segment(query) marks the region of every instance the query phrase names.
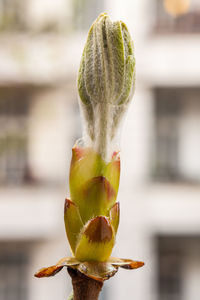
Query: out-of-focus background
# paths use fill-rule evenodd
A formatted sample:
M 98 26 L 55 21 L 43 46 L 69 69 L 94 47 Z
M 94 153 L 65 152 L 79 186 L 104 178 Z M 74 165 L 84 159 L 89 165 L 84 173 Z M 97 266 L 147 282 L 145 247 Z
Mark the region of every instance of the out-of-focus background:
M 134 271 L 119 270 L 118 274 L 106 283 L 102 295 L 102 299 L 167 300 L 199 300 L 200 294 L 200 4 L 199 0 L 192 0 L 188 13 L 174 18 L 165 12 L 162 0 L 0 0 L 0 259 L 0 300 L 65 300 L 71 288 L 70 280 L 64 270 L 52 278 L 37 279 L 32 276 L 39 267 L 52 265 L 61 258 L 70 254 L 65 234 L 63 220 L 63 204 L 67 191 L 68 173 L 71 156 L 71 149 L 76 139 L 81 136 L 81 124 L 77 99 L 76 78 L 81 55 L 89 26 L 100 12 L 108 12 L 112 19 L 121 19 L 126 22 L 134 40 L 137 65 L 137 85 L 135 95 L 125 122 L 121 143 L 122 169 L 119 197 L 121 204 L 121 221 L 114 256 L 144 260 L 146 264 L 142 269 Z

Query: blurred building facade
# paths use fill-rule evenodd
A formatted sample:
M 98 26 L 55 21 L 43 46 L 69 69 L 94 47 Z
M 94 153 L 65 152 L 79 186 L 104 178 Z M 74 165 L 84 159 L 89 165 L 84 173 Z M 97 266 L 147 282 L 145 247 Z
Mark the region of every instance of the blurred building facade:
M 122 171 L 119 198 L 121 205 L 121 222 L 114 255 L 146 261 L 143 269 L 133 272 L 121 271 L 105 285 L 104 300 L 113 297 L 117 300 L 127 298 L 131 295 L 137 300 L 199 300 L 200 260 L 200 98 L 200 4 L 193 0 L 189 13 L 175 19 L 167 15 L 160 0 L 121 1 L 79 0 L 38 1 L 0 0 L 0 8 L 0 160 L 0 300 L 22 300 L 65 299 L 70 290 L 70 282 L 64 271 L 53 278 L 39 280 L 34 278 L 32 273 L 42 266 L 49 265 L 70 253 L 65 236 L 63 221 L 63 205 L 67 190 L 68 173 L 72 146 L 81 133 L 81 126 L 76 95 L 76 75 L 87 31 L 92 21 L 103 11 L 107 11 L 113 19 L 121 19 L 126 22 L 135 42 L 135 53 L 137 61 L 137 82 L 135 95 L 126 119 L 121 142 L 122 156 Z

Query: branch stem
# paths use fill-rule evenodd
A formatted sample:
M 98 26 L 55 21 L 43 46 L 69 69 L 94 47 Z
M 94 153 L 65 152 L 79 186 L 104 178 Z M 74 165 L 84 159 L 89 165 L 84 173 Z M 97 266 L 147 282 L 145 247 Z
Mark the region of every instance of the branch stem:
M 77 270 L 71 269 L 73 268 L 68 267 L 68 272 L 72 280 L 73 290 L 73 300 L 98 300 L 99 294 L 102 288 L 103 284 L 103 282 L 99 281 L 97 281 L 86 276 Z

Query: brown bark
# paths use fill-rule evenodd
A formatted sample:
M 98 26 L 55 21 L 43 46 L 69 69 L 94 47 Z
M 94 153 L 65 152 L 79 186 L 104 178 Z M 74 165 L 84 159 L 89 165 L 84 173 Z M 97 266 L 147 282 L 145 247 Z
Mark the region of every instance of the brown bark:
M 71 277 L 72 281 L 73 289 L 74 296 L 73 294 L 73 300 L 98 300 L 99 294 L 102 288 L 103 284 L 103 282 L 99 281 L 97 281 L 86 276 L 77 270 L 68 267 L 68 272 Z

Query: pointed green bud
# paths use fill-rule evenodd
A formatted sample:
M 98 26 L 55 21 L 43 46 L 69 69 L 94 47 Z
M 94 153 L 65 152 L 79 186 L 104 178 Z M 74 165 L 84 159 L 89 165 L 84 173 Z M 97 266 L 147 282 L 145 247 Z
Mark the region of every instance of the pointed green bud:
M 81 101 L 86 105 L 93 103 L 109 103 L 115 105 L 126 104 L 129 100 L 130 93 L 134 85 L 134 66 L 133 43 L 127 28 L 125 24 L 122 21 L 112 22 L 106 13 L 100 15 L 90 28 L 87 41 L 84 50 L 79 72 L 78 81 L 78 88 Z
M 67 199 L 65 200 L 64 213 L 64 219 L 66 232 L 72 252 L 74 255 L 78 237 L 83 226 L 83 223 L 80 216 L 78 209 L 74 203 L 71 200 Z
M 77 245 L 75 256 L 79 261 L 106 261 L 110 257 L 114 243 L 115 239 L 115 235 L 112 227 L 110 223 L 108 218 L 101 216 L 95 218 L 90 220 L 85 226 L 81 234 L 80 235 L 80 239 Z
M 86 130 L 90 140 L 94 143 L 96 150 L 101 154 L 103 159 L 107 160 L 107 155 L 109 144 L 116 135 L 117 129 L 123 115 L 133 95 L 135 83 L 135 64 L 133 43 L 131 37 L 125 24 L 122 21 L 112 22 L 107 14 L 101 14 L 93 24 L 90 29 L 83 53 L 78 76 L 78 88 L 80 99 L 80 103 L 86 123 Z

